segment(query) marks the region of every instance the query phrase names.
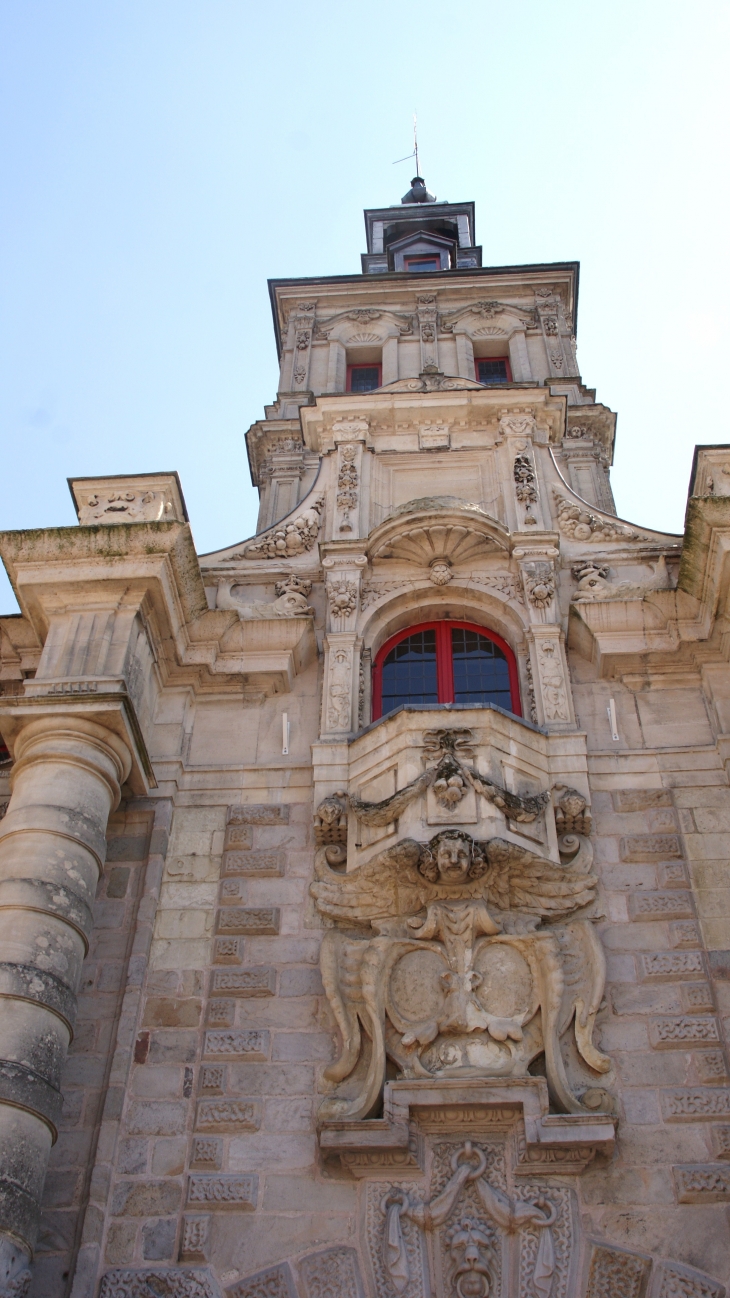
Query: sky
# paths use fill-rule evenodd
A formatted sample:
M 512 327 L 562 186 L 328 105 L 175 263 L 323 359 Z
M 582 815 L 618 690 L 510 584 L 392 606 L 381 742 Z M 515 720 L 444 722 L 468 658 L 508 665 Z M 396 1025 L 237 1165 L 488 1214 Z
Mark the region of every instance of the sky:
M 418 112 L 421 171 L 439 199 L 474 201 L 485 265 L 580 260 L 578 351 L 582 379 L 619 415 L 613 480 L 619 515 L 647 526 L 681 532 L 694 444 L 730 442 L 730 414 L 724 384 L 730 345 L 728 214 L 729 6 L 725 0 L 610 0 L 464 0 L 452 7 L 429 0 L 255 4 L 236 0 L 0 0 L 0 527 L 11 529 L 75 524 L 66 477 L 178 469 L 199 553 L 235 543 L 255 531 L 257 500 L 246 465 L 245 432 L 276 394 L 277 368 L 266 278 L 358 272 L 365 245 L 362 210 L 400 201 L 412 175 L 412 163 L 392 164 L 412 149 L 412 112 Z M 5 576 L 0 580 L 0 613 L 18 609 Z

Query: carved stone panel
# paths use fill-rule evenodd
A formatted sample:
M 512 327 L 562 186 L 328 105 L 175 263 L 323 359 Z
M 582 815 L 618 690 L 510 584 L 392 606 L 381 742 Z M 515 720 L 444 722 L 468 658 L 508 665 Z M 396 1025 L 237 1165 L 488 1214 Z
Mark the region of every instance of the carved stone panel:
M 347 1247 L 334 1247 L 310 1255 L 302 1259 L 298 1266 L 302 1298 L 364 1298 L 364 1294 L 357 1255 L 354 1249 Z

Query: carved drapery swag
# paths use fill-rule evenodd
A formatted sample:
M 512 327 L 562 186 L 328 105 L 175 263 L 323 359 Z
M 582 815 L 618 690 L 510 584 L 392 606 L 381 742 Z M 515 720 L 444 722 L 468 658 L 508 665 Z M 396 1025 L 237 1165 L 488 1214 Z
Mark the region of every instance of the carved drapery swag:
M 454 1150 L 449 1160 L 451 1175 L 442 1190 L 428 1201 L 423 1201 L 412 1191 L 399 1186 L 389 1187 L 380 1204 L 384 1219 L 382 1249 L 383 1268 L 396 1295 L 404 1295 L 412 1282 L 411 1266 L 402 1224 L 408 1220 L 425 1233 L 433 1235 L 444 1227 L 442 1246 L 452 1291 L 462 1298 L 485 1298 L 494 1291 L 500 1268 L 496 1255 L 499 1250 L 501 1234 L 512 1235 L 526 1229 L 537 1233 L 538 1241 L 528 1280 L 538 1298 L 549 1298 L 556 1269 L 556 1253 L 552 1230 L 558 1216 L 557 1206 L 541 1194 L 534 1200 L 512 1198 L 487 1178 L 487 1158 L 483 1149 L 467 1140 L 463 1146 Z M 479 1209 L 478 1218 L 465 1212 L 458 1220 L 455 1213 L 465 1188 L 470 1183 L 474 1188 Z
M 501 810 L 508 819 L 518 823 L 532 823 L 542 814 L 551 797 L 546 793 L 521 795 L 508 791 L 479 773 L 468 760 L 472 755 L 473 736 L 470 730 L 440 729 L 424 733 L 427 770 L 405 787 L 380 802 L 366 802 L 350 795 L 348 801 L 352 810 L 362 823 L 371 826 L 385 826 L 396 821 L 406 807 L 433 785 L 437 800 L 444 806 L 455 806 L 472 786 L 478 793 Z M 340 794 L 344 800 L 347 795 Z

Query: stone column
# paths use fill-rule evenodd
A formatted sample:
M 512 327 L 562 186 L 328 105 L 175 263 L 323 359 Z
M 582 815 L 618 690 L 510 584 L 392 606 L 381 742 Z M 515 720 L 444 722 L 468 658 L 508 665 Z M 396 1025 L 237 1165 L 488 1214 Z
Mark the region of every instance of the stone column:
M 0 1296 L 25 1294 L 31 1278 L 27 1267 L 35 1242 L 47 1163 L 61 1109 L 60 1074 L 72 1036 L 78 986 L 92 922 L 92 907 L 106 850 L 105 833 L 109 814 L 119 803 L 121 786 L 131 770 L 132 756 L 123 739 L 103 725 L 63 708 L 39 716 L 37 707 L 17 706 L 11 802 L 0 826 L 0 1206 Z

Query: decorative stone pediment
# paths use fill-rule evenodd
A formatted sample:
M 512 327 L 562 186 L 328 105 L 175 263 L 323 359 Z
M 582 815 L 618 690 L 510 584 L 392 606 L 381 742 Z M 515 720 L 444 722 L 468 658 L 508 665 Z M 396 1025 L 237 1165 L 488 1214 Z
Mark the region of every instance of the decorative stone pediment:
M 506 528 L 475 505 L 450 496 L 420 498 L 397 508 L 370 536 L 368 549 L 371 559 L 400 559 L 426 567 L 439 560 L 451 566 L 472 561 L 496 550 L 508 551 L 509 534 Z

